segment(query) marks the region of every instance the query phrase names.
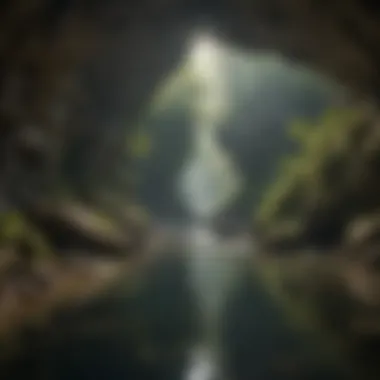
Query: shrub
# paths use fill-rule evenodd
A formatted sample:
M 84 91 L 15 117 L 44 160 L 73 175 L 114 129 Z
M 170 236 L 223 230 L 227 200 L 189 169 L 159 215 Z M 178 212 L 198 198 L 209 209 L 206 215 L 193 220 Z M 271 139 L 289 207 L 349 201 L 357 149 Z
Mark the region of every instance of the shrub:
M 357 183 L 362 180 L 363 169 L 358 171 L 358 167 L 365 167 L 363 160 L 366 145 L 374 130 L 373 115 L 365 107 L 354 109 L 346 108 L 332 109 L 325 113 L 315 125 L 302 121 L 295 122 L 290 128 L 290 134 L 297 144 L 296 152 L 291 156 L 283 158 L 280 164 L 277 179 L 269 188 L 262 202 L 256 217 L 265 230 L 285 222 L 293 221 L 302 225 L 304 237 L 314 244 L 317 239 L 329 241 L 336 240 L 340 234 L 343 226 L 354 213 L 365 207 L 376 173 L 368 173 L 369 180 L 366 186 L 357 187 Z

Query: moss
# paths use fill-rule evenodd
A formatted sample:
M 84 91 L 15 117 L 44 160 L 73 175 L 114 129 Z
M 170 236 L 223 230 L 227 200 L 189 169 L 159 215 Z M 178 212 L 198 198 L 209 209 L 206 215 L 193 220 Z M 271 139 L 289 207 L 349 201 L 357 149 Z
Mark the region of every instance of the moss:
M 13 211 L 2 215 L 0 219 L 0 244 L 5 247 L 16 247 L 21 243 L 26 244 L 31 250 L 34 259 L 42 258 L 48 256 L 52 253 L 52 249 L 46 239 L 43 233 L 26 219 L 23 214 L 17 211 Z
M 331 109 L 315 124 L 298 121 L 291 125 L 289 132 L 297 144 L 297 151 L 292 155 L 284 158 L 280 164 L 276 181 L 270 185 L 255 217 L 264 228 L 270 229 L 282 222 L 296 221 L 303 225 L 308 239 L 319 239 L 329 241 L 338 241 L 345 223 L 357 210 L 363 212 L 365 207 L 369 208 L 370 200 L 374 200 L 375 189 L 379 188 L 376 170 L 370 171 L 364 157 L 368 156 L 368 141 L 373 140 L 375 125 L 372 112 L 363 107 L 354 109 L 348 108 Z M 364 184 L 359 189 L 358 183 Z

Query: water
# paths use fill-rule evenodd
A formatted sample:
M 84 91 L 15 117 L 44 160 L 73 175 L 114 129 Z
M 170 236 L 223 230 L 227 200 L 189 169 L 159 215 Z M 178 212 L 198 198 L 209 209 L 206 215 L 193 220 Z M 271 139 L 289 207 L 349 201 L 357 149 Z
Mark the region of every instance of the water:
M 184 380 L 205 380 L 214 379 L 218 373 L 218 369 L 215 365 L 215 358 L 213 357 L 213 353 L 209 351 L 206 347 L 201 346 L 194 349 L 192 353 L 190 358 L 188 367 L 185 373 Z
M 223 313 L 228 294 L 232 292 L 246 265 L 248 254 L 251 248 L 248 241 L 239 239 L 232 239 L 228 241 L 222 240 L 210 229 L 205 226 L 193 226 L 189 232 L 187 248 L 188 252 L 188 269 L 190 277 L 190 282 L 197 300 L 203 336 L 202 340 L 194 350 L 190 362 L 190 366 L 184 380 L 204 380 L 219 379 L 223 371 L 221 363 L 221 345 L 220 341 Z
M 191 283 L 197 302 L 202 329 L 202 336 L 189 358 L 187 369 L 182 380 L 231 380 L 229 374 L 233 374 L 233 379 L 244 380 L 258 379 L 263 380 L 288 380 L 292 379 L 313 380 L 333 380 L 350 379 L 351 375 L 341 368 L 313 338 L 291 323 L 281 308 L 270 295 L 256 272 L 260 268 L 254 268 L 251 259 L 254 249 L 251 241 L 243 236 L 227 239 L 221 238 L 206 226 L 197 225 L 192 227 L 188 235 L 187 251 L 188 269 L 190 275 Z
M 319 360 L 321 356 L 309 337 L 303 335 L 290 326 L 282 310 L 268 294 L 250 262 L 251 241 L 243 236 L 228 240 L 218 237 L 208 226 L 198 225 L 188 229 L 181 249 L 175 250 L 178 255 L 163 255 L 146 275 L 148 282 L 135 298 L 129 300 L 123 289 L 113 297 L 105 297 L 82 314 L 78 322 L 76 314 L 62 325 L 67 328 L 58 331 L 60 338 L 43 352 L 42 363 L 52 375 L 44 378 L 60 380 L 86 379 L 181 380 L 328 380 L 349 379 L 330 364 Z M 188 290 L 188 274 L 195 297 L 203 330 L 197 335 L 193 323 L 193 296 Z M 83 332 L 93 317 L 100 327 L 100 331 L 95 330 L 89 335 Z M 144 334 L 135 341 L 134 334 L 136 320 L 142 323 Z

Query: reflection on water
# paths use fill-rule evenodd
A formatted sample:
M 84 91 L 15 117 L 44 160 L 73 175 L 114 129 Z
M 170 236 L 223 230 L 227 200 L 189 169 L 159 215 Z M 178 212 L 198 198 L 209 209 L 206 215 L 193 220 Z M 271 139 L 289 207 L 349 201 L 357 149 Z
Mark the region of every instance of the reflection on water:
M 192 228 L 188 235 L 187 253 L 188 267 L 192 285 L 198 303 L 199 313 L 203 330 L 200 341 L 189 358 L 187 370 L 183 380 L 219 380 L 224 379 L 249 380 L 253 379 L 268 380 L 288 380 L 292 379 L 307 380 L 348 379 L 352 377 L 341 368 L 312 337 L 298 330 L 290 324 L 284 312 L 268 293 L 249 260 L 252 255 L 252 243 L 242 234 L 233 238 L 222 238 L 205 226 L 197 226 Z
M 233 289 L 242 273 L 247 261 L 247 257 L 250 250 L 249 240 L 239 237 L 226 240 L 221 239 L 218 235 L 205 225 L 197 225 L 189 229 L 187 249 L 188 255 L 188 268 L 192 287 L 197 300 L 202 331 L 202 340 L 194 351 L 190 361 L 188 372 L 185 376 L 185 380 L 206 380 L 219 378 L 221 370 L 221 345 L 220 341 L 223 310 L 227 296 Z
M 249 251 L 249 245 L 243 244 L 238 240 L 223 241 L 211 230 L 206 227 L 196 226 L 191 229 L 189 235 L 189 243 L 187 243 L 189 272 L 192 280 L 191 282 L 198 300 L 201 314 L 204 321 L 208 327 L 208 332 L 219 325 L 219 317 L 226 293 L 231 290 L 234 283 L 241 272 L 241 268 Z
M 214 379 L 217 372 L 217 368 L 215 368 L 215 359 L 210 351 L 203 347 L 198 348 L 194 349 L 189 360 L 188 366 L 185 372 L 184 380 L 205 380 Z
M 203 224 L 190 228 L 174 226 L 169 228 L 177 239 L 179 231 L 187 230 L 180 242 L 176 241 L 174 249 L 164 244 L 164 252 L 144 273 L 146 281 L 136 295 L 132 297 L 125 294 L 126 287 L 120 286 L 118 290 L 82 310 L 64 317 L 49 337 L 46 333 L 32 344 L 39 350 L 29 350 L 25 359 L 15 365 L 17 376 L 6 376 L 5 379 L 68 380 L 119 380 L 123 379 L 142 380 L 335 380 L 351 378 L 340 373 L 331 362 L 325 360 L 323 351 L 315 345 L 310 337 L 304 336 L 290 326 L 282 311 L 269 295 L 250 262 L 250 241 L 243 234 L 230 238 L 221 238 Z M 193 322 L 198 316 L 203 330 L 198 335 Z M 36 362 L 39 367 L 33 369 L 38 375 L 29 376 L 30 366 L 36 367 Z M 194 297 L 197 304 L 198 313 L 194 313 Z M 157 232 L 163 237 L 163 229 Z

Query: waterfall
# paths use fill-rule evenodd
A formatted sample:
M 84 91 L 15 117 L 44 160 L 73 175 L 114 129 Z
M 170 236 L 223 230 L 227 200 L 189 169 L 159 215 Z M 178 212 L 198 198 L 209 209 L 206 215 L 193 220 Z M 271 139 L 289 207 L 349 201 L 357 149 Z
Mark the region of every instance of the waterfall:
M 211 37 L 205 37 L 195 44 L 190 63 L 199 81 L 199 95 L 197 101 L 194 127 L 195 131 L 195 140 L 192 153 L 180 179 L 180 190 L 189 209 L 195 219 L 211 218 L 219 210 L 231 199 L 237 195 L 242 185 L 242 180 L 233 164 L 224 151 L 217 143 L 216 136 L 218 127 L 228 107 L 228 96 L 223 79 L 223 70 L 222 61 L 223 51 Z
M 180 190 L 187 205 L 193 217 L 193 224 L 190 231 L 187 245 L 189 269 L 192 282 L 198 301 L 204 336 L 203 342 L 200 342 L 200 348 L 196 350 L 189 370 L 186 376 L 186 380 L 207 380 L 220 378 L 220 362 L 218 338 L 218 329 L 220 325 L 220 313 L 226 293 L 231 287 L 236 274 L 240 270 L 235 270 L 238 265 L 236 259 L 231 259 L 231 247 L 227 248 L 213 232 L 207 223 L 227 202 L 237 195 L 242 185 L 242 180 L 226 154 L 217 143 L 216 136 L 218 126 L 223 115 L 227 108 L 228 96 L 223 81 L 222 52 L 211 38 L 205 38 L 198 42 L 192 55 L 192 65 L 199 79 L 200 93 L 198 99 L 197 112 L 195 120 L 195 140 L 191 157 L 184 169 L 180 184 Z

